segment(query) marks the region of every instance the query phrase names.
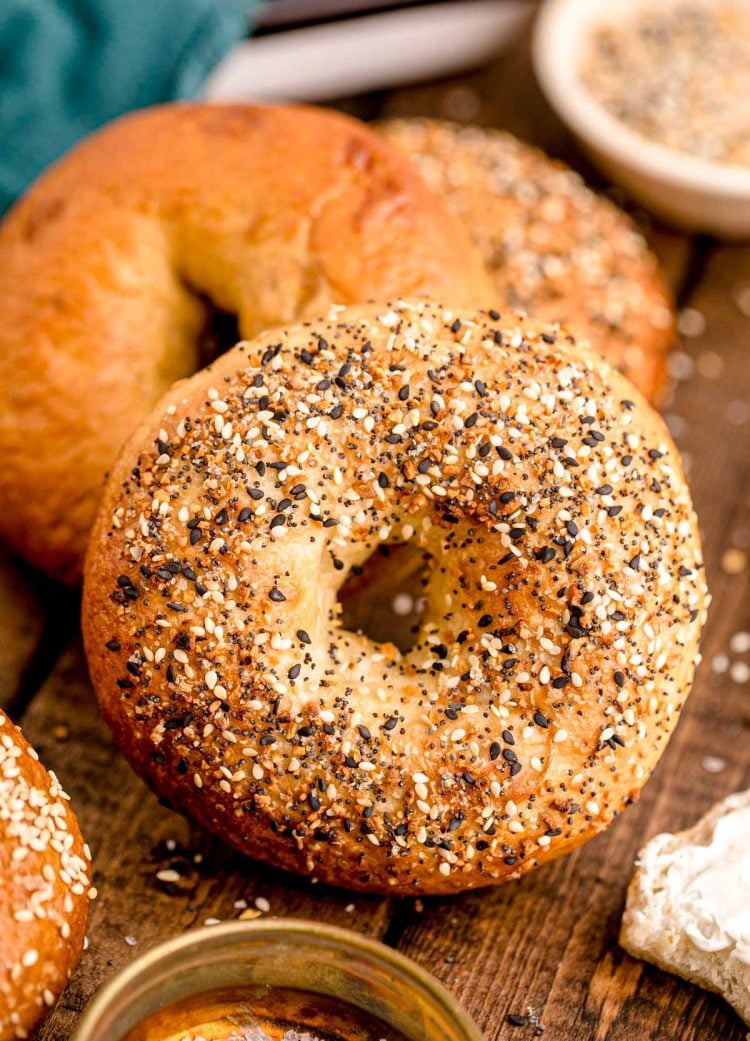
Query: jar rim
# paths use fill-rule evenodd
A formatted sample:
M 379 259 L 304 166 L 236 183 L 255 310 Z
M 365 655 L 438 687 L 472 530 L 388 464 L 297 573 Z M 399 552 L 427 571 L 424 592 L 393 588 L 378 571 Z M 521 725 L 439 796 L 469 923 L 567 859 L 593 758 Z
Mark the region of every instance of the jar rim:
M 241 947 L 245 942 L 262 939 L 296 942 L 307 940 L 359 954 L 398 974 L 407 985 L 419 991 L 435 1006 L 452 1020 L 462 1041 L 482 1041 L 482 1036 L 477 1026 L 443 984 L 409 957 L 379 941 L 349 929 L 308 920 L 291 918 L 277 918 L 263 921 L 228 921 L 193 929 L 159 943 L 119 971 L 95 993 L 78 1023 L 71 1041 L 97 1041 L 99 1027 L 113 1006 L 117 1006 L 146 979 L 153 978 L 156 969 L 170 963 L 176 964 L 193 950 Z

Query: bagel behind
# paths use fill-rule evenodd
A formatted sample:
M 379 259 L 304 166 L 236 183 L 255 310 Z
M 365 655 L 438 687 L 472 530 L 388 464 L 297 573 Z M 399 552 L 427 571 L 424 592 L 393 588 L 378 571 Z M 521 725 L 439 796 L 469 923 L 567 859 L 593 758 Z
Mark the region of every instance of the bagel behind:
M 490 303 L 492 290 L 481 259 L 462 223 L 425 185 L 406 157 L 361 123 L 333 112 L 301 107 L 183 104 L 146 110 L 121 119 L 86 140 L 42 176 L 7 217 L 0 231 L 0 455 L 0 534 L 35 565 L 65 580 L 76 581 L 103 479 L 121 443 L 169 386 L 206 363 L 198 347 L 211 307 L 236 314 L 241 336 L 249 337 L 278 324 L 320 314 L 332 303 L 362 302 L 402 294 L 429 294 L 459 305 Z
M 539 320 L 562 323 L 598 350 L 611 366 L 623 372 L 651 402 L 658 401 L 664 384 L 666 354 L 674 339 L 673 306 L 657 262 L 634 223 L 610 201 L 587 187 L 576 172 L 506 132 L 430 119 L 406 119 L 386 121 L 379 130 L 392 143 L 403 149 L 435 191 L 445 198 L 466 223 L 493 277 L 494 304 L 522 311 Z

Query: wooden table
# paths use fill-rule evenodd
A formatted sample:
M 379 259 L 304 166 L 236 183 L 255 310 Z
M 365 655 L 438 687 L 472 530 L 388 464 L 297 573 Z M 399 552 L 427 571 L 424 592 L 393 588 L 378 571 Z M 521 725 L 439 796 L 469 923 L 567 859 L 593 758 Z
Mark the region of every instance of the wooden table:
M 705 318 L 705 332 L 685 340 L 672 366 L 681 379 L 666 412 L 687 462 L 702 527 L 714 604 L 704 638 L 704 660 L 691 698 L 665 756 L 639 802 L 605 834 L 571 856 L 504 887 L 449 899 L 377 899 L 317 885 L 241 859 L 157 802 L 120 758 L 96 710 L 78 635 L 78 595 L 56 587 L 0 555 L 0 696 L 48 765 L 59 774 L 72 797 L 93 852 L 100 895 L 91 912 L 88 949 L 64 997 L 39 1034 L 46 1041 L 66 1039 L 95 989 L 134 957 L 162 939 L 209 920 L 235 918 L 259 896 L 268 899 L 271 914 L 311 918 L 347 926 L 377 937 L 417 960 L 446 984 L 477 1020 L 489 1041 L 534 1037 L 534 1026 L 510 1026 L 508 1013 L 539 1012 L 548 1041 L 744 1040 L 746 1030 L 722 1001 L 626 955 L 616 941 L 626 886 L 638 846 L 657 831 L 684 827 L 715 800 L 750 783 L 750 687 L 741 685 L 743 665 L 720 672 L 722 654 L 735 663 L 750 659 L 729 649 L 732 635 L 749 628 L 746 553 L 750 556 L 750 452 L 750 320 L 734 300 L 743 283 L 750 288 L 750 246 L 726 246 L 653 227 L 648 234 L 664 265 L 680 306 L 694 308 Z M 531 79 L 527 32 L 490 67 L 454 81 L 355 99 L 341 107 L 366 117 L 400 114 L 439 115 L 507 128 L 571 162 L 593 180 L 569 137 L 544 102 Z M 159 882 L 157 872 L 172 866 L 181 873 L 179 884 Z

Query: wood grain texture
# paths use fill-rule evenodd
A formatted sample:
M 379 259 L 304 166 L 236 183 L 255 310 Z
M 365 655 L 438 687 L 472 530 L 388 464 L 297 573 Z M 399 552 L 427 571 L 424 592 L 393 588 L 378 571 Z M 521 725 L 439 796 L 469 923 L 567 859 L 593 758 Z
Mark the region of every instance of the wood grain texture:
M 65 995 L 38 1035 L 44 1041 L 58 1041 L 69 1036 L 75 1020 L 99 985 L 136 956 L 162 940 L 214 919 L 236 919 L 243 911 L 234 904 L 242 899 L 251 910 L 258 895 L 269 900 L 272 915 L 313 919 L 352 928 L 378 937 L 385 931 L 390 911 L 388 900 L 330 889 L 239 857 L 157 801 L 119 755 L 98 712 L 87 677 L 82 649 L 77 640 L 63 655 L 24 716 L 24 732 L 48 767 L 57 773 L 73 801 L 84 835 L 92 849 L 99 897 L 92 906 L 88 932 L 90 944 Z M 159 881 L 157 871 L 172 869 L 182 875 L 178 883 Z M 54 730 L 63 726 L 68 732 L 67 741 L 54 738 Z

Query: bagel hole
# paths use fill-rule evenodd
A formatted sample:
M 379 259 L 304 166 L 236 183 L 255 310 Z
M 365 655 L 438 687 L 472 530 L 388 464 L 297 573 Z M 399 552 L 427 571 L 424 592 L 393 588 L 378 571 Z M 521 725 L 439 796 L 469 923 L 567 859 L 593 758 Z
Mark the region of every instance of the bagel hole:
M 219 309 L 206 295 L 190 290 L 201 299 L 205 312 L 205 321 L 198 338 L 198 354 L 200 367 L 204 367 L 236 345 L 242 338 L 239 328 L 237 314 Z
M 399 544 L 380 545 L 361 566 L 353 568 L 340 588 L 337 599 L 341 606 L 339 620 L 341 627 L 380 643 L 392 642 L 403 654 L 416 645 L 425 609 L 426 591 L 433 559 L 429 553 L 410 544 Z

